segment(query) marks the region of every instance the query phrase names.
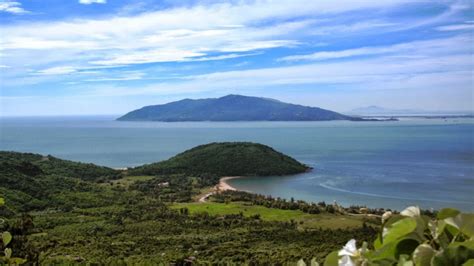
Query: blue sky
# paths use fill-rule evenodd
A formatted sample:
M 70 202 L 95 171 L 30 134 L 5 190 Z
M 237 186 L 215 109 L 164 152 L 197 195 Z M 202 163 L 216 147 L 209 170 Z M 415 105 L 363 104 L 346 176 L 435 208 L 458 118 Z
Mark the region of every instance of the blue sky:
M 343 112 L 362 106 L 377 105 L 389 108 L 439 110 L 473 110 L 474 24 L 474 9 L 472 1 L 417 1 L 397 0 L 375 1 L 371 0 L 333 1 L 325 0 L 221 1 L 43 0 L 0 0 L 0 116 L 19 115 L 120 114 L 145 105 L 157 104 L 185 98 L 200 98 L 217 97 L 232 93 L 275 98 L 283 101 L 321 107 Z

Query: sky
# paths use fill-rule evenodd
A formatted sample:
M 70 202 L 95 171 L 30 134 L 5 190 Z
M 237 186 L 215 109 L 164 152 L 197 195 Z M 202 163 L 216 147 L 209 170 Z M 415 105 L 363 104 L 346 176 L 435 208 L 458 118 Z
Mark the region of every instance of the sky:
M 416 109 L 440 111 L 474 111 L 474 5 L 472 1 L 360 0 L 254 0 L 224 1 L 168 0 L 0 0 L 0 116 L 121 114 L 146 105 L 160 104 L 185 98 L 212 98 L 232 94 L 268 97 L 287 102 L 320 107 L 341 112 L 364 106 L 375 105 L 393 109 Z

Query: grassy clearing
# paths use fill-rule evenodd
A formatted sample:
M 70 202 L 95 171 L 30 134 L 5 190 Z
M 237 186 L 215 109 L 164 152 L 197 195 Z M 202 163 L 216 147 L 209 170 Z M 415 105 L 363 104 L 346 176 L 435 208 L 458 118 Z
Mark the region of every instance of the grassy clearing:
M 109 181 L 114 185 L 116 185 L 121 186 L 127 188 L 135 182 L 140 181 L 146 181 L 154 178 L 156 176 L 126 176 L 120 179 L 114 180 Z M 107 184 L 106 182 L 105 184 Z
M 244 216 L 251 216 L 256 214 L 260 215 L 261 219 L 271 221 L 281 221 L 288 222 L 293 220 L 299 223 L 299 228 L 302 229 L 322 228 L 327 229 L 350 228 L 360 227 L 364 221 L 364 217 L 357 217 L 345 215 L 325 214 L 308 214 L 298 210 L 284 210 L 264 207 L 264 206 L 253 205 L 243 202 L 221 203 L 208 202 L 204 203 L 176 203 L 170 206 L 176 209 L 187 207 L 191 214 L 206 212 L 212 215 L 218 215 L 237 214 L 242 212 Z

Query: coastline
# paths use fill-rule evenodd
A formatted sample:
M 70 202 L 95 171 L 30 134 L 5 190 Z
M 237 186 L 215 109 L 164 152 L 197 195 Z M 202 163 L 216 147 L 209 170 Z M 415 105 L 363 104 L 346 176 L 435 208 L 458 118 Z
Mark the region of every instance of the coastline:
M 228 184 L 227 181 L 233 179 L 242 178 L 242 176 L 227 176 L 229 177 L 224 177 L 220 178 L 219 183 L 216 187 L 216 190 L 219 191 L 223 191 L 230 190 L 237 191 L 237 189 Z
M 229 176 L 225 177 L 222 177 L 219 179 L 219 183 L 213 187 L 211 191 L 208 193 L 207 193 L 198 199 L 198 202 L 206 202 L 208 197 L 217 193 L 219 193 L 223 191 L 230 190 L 234 191 L 238 191 L 237 189 L 229 185 L 226 181 L 233 179 L 242 178 L 242 176 Z

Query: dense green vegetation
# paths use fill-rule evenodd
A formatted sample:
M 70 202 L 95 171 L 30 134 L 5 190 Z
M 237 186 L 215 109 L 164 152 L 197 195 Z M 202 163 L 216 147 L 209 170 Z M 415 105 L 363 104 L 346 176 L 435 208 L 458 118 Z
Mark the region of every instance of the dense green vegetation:
M 0 215 L 7 216 L 14 213 L 31 211 L 51 207 L 65 209 L 70 209 L 76 206 L 83 206 L 91 203 L 79 201 L 87 193 L 98 193 L 99 189 L 93 184 L 87 181 L 103 182 L 102 181 L 115 179 L 121 176 L 120 172 L 106 167 L 102 167 L 91 164 L 87 164 L 58 159 L 51 156 L 44 156 L 36 154 L 9 152 L 0 152 L 0 192 L 8 201 L 8 207 L 0 211 Z M 79 200 L 76 202 L 71 199 Z
M 199 195 L 202 189 L 216 184 L 219 178 L 212 176 L 192 177 L 184 175 L 174 174 L 176 175 L 167 175 L 157 176 L 151 179 L 145 180 L 138 180 L 131 184 L 130 188 L 144 193 L 152 197 L 156 197 L 163 201 L 170 202 L 185 202 L 192 201 L 194 196 Z
M 319 216 L 298 211 L 282 216 L 287 210 L 257 206 L 250 202 L 238 203 L 249 205 L 250 211 L 236 209 L 226 212 L 195 212 L 192 208 L 192 198 L 218 182 L 218 168 L 212 168 L 210 162 L 205 162 L 213 171 L 207 175 L 198 167 L 190 167 L 197 161 L 191 161 L 188 168 L 171 168 L 170 174 L 162 174 L 150 176 L 132 176 L 133 171 L 120 172 L 107 168 L 61 160 L 48 156 L 3 152 L 0 161 L 0 195 L 5 198 L 6 205 L 0 207 L 0 216 L 7 222 L 0 224 L 0 229 L 11 232 L 14 236 L 10 244 L 15 257 L 25 258 L 31 263 L 51 264 L 67 262 L 147 264 L 194 261 L 198 263 L 234 262 L 261 263 L 269 262 L 282 263 L 315 256 L 322 260 L 327 253 L 343 244 L 348 236 L 369 241 L 375 238 L 374 224 L 367 223 L 362 219 L 350 219 L 335 229 L 329 221 L 346 220 L 343 215 L 324 213 Z M 296 165 L 301 171 L 307 168 L 297 162 L 262 145 L 250 144 L 212 144 L 204 147 L 205 153 L 200 149 L 191 150 L 191 156 L 211 155 L 215 151 L 224 156 L 223 147 L 230 148 L 234 153 L 248 155 L 251 150 L 257 154 L 265 172 L 269 174 L 271 164 L 260 158 L 267 155 L 279 162 L 283 162 L 286 168 L 277 168 L 277 171 L 287 171 Z M 178 169 L 191 169 L 200 175 L 180 174 Z M 253 163 L 246 171 L 257 168 L 258 164 Z M 233 156 L 226 159 L 238 162 Z M 226 205 L 218 202 L 205 204 Z M 237 151 L 243 147 L 244 153 Z
M 207 213 L 210 215 L 220 216 L 233 214 L 242 215 L 246 217 L 258 217 L 263 220 L 268 221 L 291 222 L 296 223 L 297 229 L 305 229 L 312 230 L 320 228 L 331 229 L 338 229 L 359 228 L 365 225 L 375 226 L 379 226 L 379 219 L 362 216 L 337 215 L 329 213 L 323 213 L 316 215 L 305 213 L 300 210 L 295 210 L 275 208 L 271 208 L 252 204 L 252 202 L 233 202 L 229 203 L 207 202 L 203 203 L 199 202 L 188 202 L 184 203 L 176 203 L 170 206 L 174 209 L 186 209 L 191 214 L 198 214 Z
M 261 144 L 242 142 L 227 142 L 225 143 L 214 143 L 203 145 L 196 147 L 177 155 L 171 159 L 161 162 L 146 165 L 127 170 L 131 175 L 152 175 L 175 174 L 183 174 L 193 176 L 201 176 L 205 175 L 210 176 L 256 176 L 283 175 L 301 173 L 309 168 L 290 157 L 278 152 L 271 148 Z
M 283 198 L 268 196 L 240 191 L 225 191 L 225 192 L 217 194 L 211 196 L 214 201 L 219 202 L 228 202 L 243 201 L 250 202 L 254 205 L 261 205 L 270 208 L 274 208 L 286 210 L 299 210 L 306 213 L 313 214 L 318 214 L 322 212 L 335 213 L 346 213 L 359 214 L 360 208 L 364 206 L 351 206 L 347 208 L 332 204 L 327 204 L 324 202 L 310 203 L 300 200 L 295 200 L 293 199 L 287 200 Z M 385 212 L 385 209 L 374 209 L 364 208 L 366 214 L 381 214 Z
M 230 165 L 212 156 L 213 151 L 253 173 L 260 162 L 265 175 L 272 171 L 287 171 L 297 166 L 304 170 L 305 166 L 263 145 L 240 143 L 226 143 L 201 146 L 177 156 L 158 171 L 151 175 L 132 175 L 140 172 L 133 169 L 121 172 L 107 168 L 61 160 L 50 156 L 4 152 L 0 152 L 0 199 L 0 226 L 0 232 L 9 232 L 2 235 L 4 253 L 0 255 L 0 262 L 23 261 L 47 265 L 68 263 L 93 264 L 146 264 L 150 265 L 174 263 L 181 265 L 193 262 L 199 264 L 216 264 L 241 263 L 257 265 L 264 264 L 294 264 L 301 259 L 308 262 L 312 259 L 322 262 L 331 251 L 340 249 L 349 239 L 375 244 L 367 248 L 378 249 L 377 231 L 381 225 L 379 217 L 358 214 L 358 207 L 344 208 L 322 202 L 315 204 L 269 197 L 242 192 L 229 191 L 210 197 L 211 202 L 201 203 L 193 202 L 196 196 L 203 193 L 218 182 L 221 167 L 212 167 L 210 162 L 214 159 L 233 169 Z M 258 161 L 244 167 L 244 158 L 226 156 L 225 148 L 239 154 L 244 154 Z M 193 156 L 199 156 L 212 171 L 206 173 Z M 275 161 L 284 163 L 285 167 L 270 168 Z M 379 215 L 382 210 L 366 210 Z M 263 156 L 272 158 L 264 161 Z
M 71 177 L 89 181 L 103 181 L 111 179 L 115 179 L 120 177 L 120 172 L 111 168 L 99 166 L 92 164 L 82 163 L 59 159 L 49 155 L 45 156 L 37 154 L 0 151 L 0 160 L 1 168 L 8 168 L 26 175 L 33 176 L 37 176 L 41 174 L 48 175 L 55 175 L 65 177 Z

